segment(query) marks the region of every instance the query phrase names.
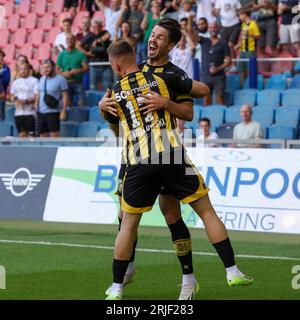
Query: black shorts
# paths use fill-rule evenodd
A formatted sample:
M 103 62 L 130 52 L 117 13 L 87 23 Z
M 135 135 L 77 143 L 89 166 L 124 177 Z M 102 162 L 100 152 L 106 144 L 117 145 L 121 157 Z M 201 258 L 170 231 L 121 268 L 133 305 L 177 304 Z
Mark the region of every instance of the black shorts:
M 195 167 L 188 160 L 187 163 L 181 164 L 154 164 L 150 165 L 144 164 L 139 164 L 126 167 L 126 172 L 123 181 L 123 189 L 121 205 L 124 212 L 135 214 L 146 212 L 151 210 L 161 190 L 162 186 L 166 187 L 174 197 L 184 203 L 191 203 L 201 198 L 209 192 L 209 190 L 206 186 L 202 177 Z
M 38 113 L 38 130 L 39 134 L 47 133 L 52 132 L 59 132 L 60 130 L 60 118 L 59 120 L 60 113 L 58 112 L 51 112 L 47 113 Z
M 78 6 L 78 0 L 64 0 L 64 8 L 71 9 L 69 8 L 73 7 L 77 8 Z
M 213 92 L 218 96 L 224 96 L 225 93 L 226 77 L 222 75 L 220 76 L 204 76 L 202 80 L 209 88 L 211 95 Z
M 222 27 L 220 31 L 221 38 L 228 43 L 237 44 L 241 30 L 241 25 L 242 24 L 238 23 L 234 25 L 229 27 Z
M 32 115 L 29 115 L 25 116 L 15 116 L 15 122 L 17 129 L 18 133 L 22 132 L 26 132 L 30 135 L 34 135 L 35 133 L 35 117 Z

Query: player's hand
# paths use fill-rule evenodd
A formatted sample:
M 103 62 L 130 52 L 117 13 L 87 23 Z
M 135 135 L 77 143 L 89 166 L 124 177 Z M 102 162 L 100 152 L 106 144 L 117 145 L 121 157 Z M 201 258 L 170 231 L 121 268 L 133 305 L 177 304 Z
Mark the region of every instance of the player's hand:
M 115 99 L 111 98 L 111 90 L 107 89 L 106 93 L 105 94 L 101 100 L 100 100 L 98 105 L 99 109 L 100 110 L 98 111 L 107 112 L 113 115 L 114 116 L 118 116 L 116 107 L 116 103 Z
M 140 98 L 141 96 L 144 100 L 143 101 L 143 107 L 139 109 L 145 114 L 147 114 L 154 111 L 166 108 L 167 107 L 169 102 L 169 98 L 164 97 L 161 95 L 157 93 L 150 90 L 150 94 L 144 95 L 139 95 Z

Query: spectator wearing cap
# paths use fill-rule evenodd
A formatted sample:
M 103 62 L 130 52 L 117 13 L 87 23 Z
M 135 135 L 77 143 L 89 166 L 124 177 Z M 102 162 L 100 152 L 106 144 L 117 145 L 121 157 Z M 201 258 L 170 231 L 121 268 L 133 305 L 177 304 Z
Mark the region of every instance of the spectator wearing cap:
M 27 63 L 23 63 L 20 67 L 19 73 L 19 77 L 15 80 L 12 83 L 10 91 L 12 101 L 16 102 L 15 103 L 15 121 L 19 136 L 20 137 L 26 137 L 35 135 L 35 114 L 36 116 L 35 102 L 37 94 L 38 79 L 30 75 L 30 67 Z
M 110 35 L 108 31 L 102 28 L 102 22 L 99 20 L 92 20 L 92 32 L 82 39 L 79 48 L 88 58 L 88 62 L 108 62 L 108 58 L 107 49 L 110 43 Z M 96 65 L 90 66 L 90 84 L 91 82 L 90 90 L 105 90 L 111 87 L 113 79 L 112 72 L 110 66 Z
M 3 90 L 5 94 L 6 92 L 10 82 L 11 77 L 10 68 L 6 65 L 4 61 L 5 55 L 4 51 L 0 50 L 0 82 L 2 86 L 2 93 L 0 96 L 0 120 L 4 120 L 5 116 L 5 99 L 6 95 L 3 95 Z
M 62 27 L 63 31 L 56 36 L 54 43 L 54 53 L 58 53 L 61 52 L 67 48 L 67 43 L 66 41 L 67 35 L 73 33 L 71 32 L 72 20 L 69 18 L 67 18 L 62 21 Z
M 42 69 L 43 77 L 39 80 L 38 87 L 38 92 L 35 103 L 36 108 L 38 111 L 38 130 L 40 137 L 60 137 L 60 121 L 66 120 L 66 115 L 68 103 L 68 85 L 66 80 L 62 75 L 56 74 L 56 70 L 55 63 L 51 60 L 48 59 L 43 62 Z M 57 102 L 57 107 L 50 106 L 48 101 L 44 98 L 46 93 L 54 98 Z
M 239 38 L 241 25 L 239 19 L 238 15 L 238 11 L 241 7 L 240 0 L 217 0 L 214 8 L 215 14 L 220 16 L 221 23 L 221 27 L 220 34 L 221 38 L 228 43 L 229 47 L 230 47 L 231 59 L 235 59 L 235 54 L 234 47 L 237 43 Z M 234 72 L 236 71 L 236 67 L 232 65 L 230 71 Z
M 250 105 L 245 104 L 241 106 L 240 113 L 241 117 L 243 121 L 234 127 L 233 136 L 234 139 L 244 140 L 255 139 L 261 139 L 262 137 L 262 129 L 261 125 L 257 122 L 252 120 L 252 109 Z M 251 147 L 256 148 L 261 146 L 258 144 L 238 144 L 233 146 L 238 147 Z
M 137 44 L 136 54 L 137 58 L 137 63 L 141 63 L 146 60 L 147 56 L 147 46 L 144 41 L 144 32 L 141 27 L 142 22 L 144 18 L 144 12 L 139 9 L 139 0 L 129 0 L 129 7 L 126 3 L 126 0 L 122 0 L 121 13 L 120 17 L 117 23 L 117 27 L 119 27 L 123 21 L 128 21 L 131 23 L 132 31 L 132 36 L 136 38 Z
M 118 20 L 121 14 L 120 4 L 119 0 L 111 0 L 108 7 L 105 5 L 104 0 L 95 0 L 95 2 L 98 6 L 99 10 L 103 12 L 105 16 L 105 28 L 109 33 L 111 35 L 111 39 L 114 39 L 116 35 L 117 25 Z
M 67 49 L 60 53 L 57 59 L 56 65 L 58 74 L 64 76 L 68 83 L 68 90 L 70 102 L 73 106 L 76 100 L 78 106 L 83 106 L 84 102 L 84 89 L 82 84 L 83 80 L 84 73 L 88 71 L 88 65 L 86 56 L 82 52 L 76 48 L 76 39 L 74 35 L 70 34 L 67 37 Z
M 213 140 L 218 139 L 218 134 L 215 132 L 211 132 L 211 123 L 209 118 L 203 117 L 205 118 L 201 118 L 199 122 L 199 127 L 201 131 L 201 137 L 203 137 L 205 141 L 208 140 Z M 216 147 L 219 145 L 215 143 L 204 143 L 204 146 L 207 147 Z

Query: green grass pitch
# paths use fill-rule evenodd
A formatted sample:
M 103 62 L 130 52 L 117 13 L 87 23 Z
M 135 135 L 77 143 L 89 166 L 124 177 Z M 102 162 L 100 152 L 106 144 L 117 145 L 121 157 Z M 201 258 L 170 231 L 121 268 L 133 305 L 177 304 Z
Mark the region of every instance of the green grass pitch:
M 0 221 L 0 264 L 6 268 L 6 290 L 0 290 L 0 299 L 105 299 L 104 292 L 111 282 L 112 278 L 111 270 L 114 239 L 118 226 L 29 222 Z M 292 288 L 292 279 L 297 275 L 292 273 L 293 266 L 300 265 L 300 235 L 275 234 L 240 232 L 229 232 L 236 255 L 248 255 L 248 257 L 238 256 L 236 260 L 239 267 L 246 274 L 254 277 L 255 281 L 252 286 L 244 288 L 231 288 L 226 284 L 224 269 L 222 264 L 217 256 L 202 253 L 216 253 L 208 241 L 204 229 L 192 229 L 194 271 L 200 284 L 200 293 L 197 298 L 201 300 L 212 299 L 300 299 L 300 289 L 296 290 Z M 136 255 L 137 275 L 136 281 L 125 288 L 124 299 L 135 300 L 177 299 L 179 295 L 181 279 L 180 266 L 174 253 L 168 251 L 172 250 L 168 228 L 158 228 L 142 227 L 139 232 L 138 249 L 157 249 L 157 252 L 138 251 Z M 63 243 L 66 245 L 44 245 L 43 242 L 58 243 Z M 83 246 L 70 246 L 66 244 L 85 245 Z M 295 258 L 294 260 L 283 259 L 284 257 Z M 13 243 L 16 241 L 23 241 L 23 243 Z M 3 240 L 13 240 L 9 243 Z M 262 258 L 257 256 L 267 256 Z

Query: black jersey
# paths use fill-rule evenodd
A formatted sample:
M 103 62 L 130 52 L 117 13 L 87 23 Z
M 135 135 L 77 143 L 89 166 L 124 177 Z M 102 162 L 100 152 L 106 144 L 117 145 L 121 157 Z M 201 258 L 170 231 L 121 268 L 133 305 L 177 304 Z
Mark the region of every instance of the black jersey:
M 117 83 L 114 87 L 112 93 L 112 97 L 117 101 L 117 111 L 124 130 L 124 147 L 123 152 L 124 160 L 130 164 L 136 164 L 150 158 L 155 157 L 165 152 L 173 152 L 175 148 L 182 149 L 181 141 L 176 129 L 176 118 L 167 111 L 163 109 L 145 115 L 140 109 L 143 105 L 143 98 L 138 95 L 143 94 L 149 94 L 150 89 L 155 92 L 174 101 L 176 95 L 189 93 L 192 88 L 192 80 L 185 75 L 179 75 L 171 72 L 158 74 L 146 73 L 138 71 L 128 75 Z

